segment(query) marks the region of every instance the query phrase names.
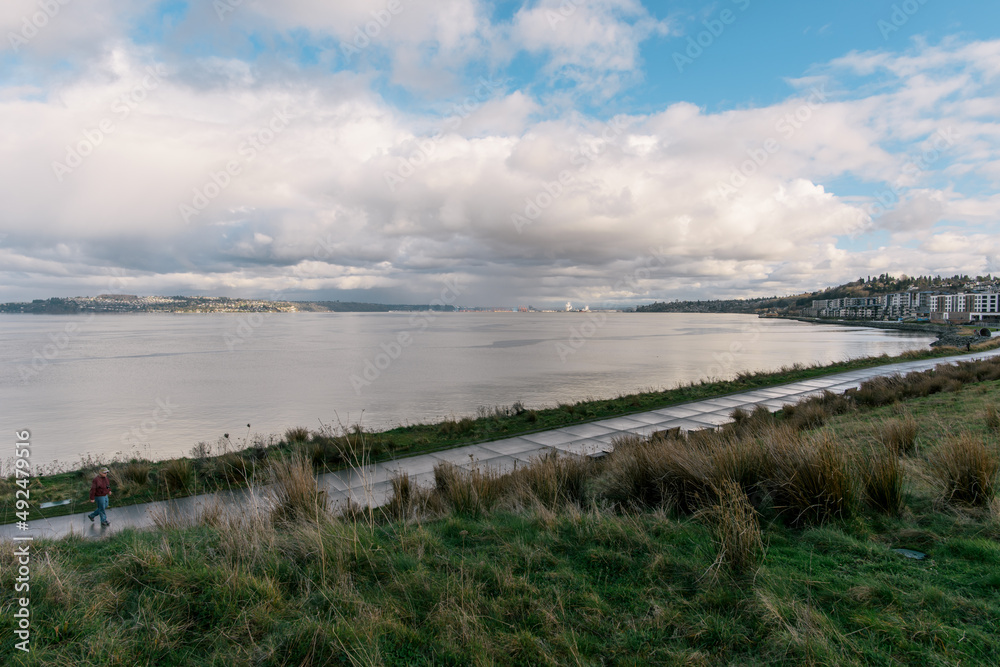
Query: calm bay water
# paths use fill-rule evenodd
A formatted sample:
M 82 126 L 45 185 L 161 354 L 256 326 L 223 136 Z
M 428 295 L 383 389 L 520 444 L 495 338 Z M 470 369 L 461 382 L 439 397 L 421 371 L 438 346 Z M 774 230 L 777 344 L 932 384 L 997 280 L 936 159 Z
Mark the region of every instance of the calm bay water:
M 197 441 L 215 442 L 225 432 L 239 442 L 249 434 L 283 433 L 287 427 L 359 422 L 371 429 L 474 414 L 478 406 L 508 405 L 519 400 L 532 407 L 663 387 L 708 377 L 729 378 L 741 371 L 771 369 L 798 362 L 807 364 L 925 348 L 933 338 L 910 333 L 803 323 L 735 315 L 656 314 L 297 314 L 260 316 L 217 314 L 173 315 L 32 316 L 0 315 L 0 420 L 13 454 L 14 430 L 32 431 L 34 464 L 71 463 L 84 454 L 107 455 L 135 450 L 151 459 L 186 454 Z

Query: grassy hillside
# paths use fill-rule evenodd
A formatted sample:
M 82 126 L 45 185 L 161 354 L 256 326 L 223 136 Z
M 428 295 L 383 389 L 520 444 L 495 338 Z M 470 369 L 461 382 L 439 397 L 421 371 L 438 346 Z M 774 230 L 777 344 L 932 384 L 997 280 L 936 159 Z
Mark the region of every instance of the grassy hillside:
M 612 455 L 600 460 L 549 457 L 507 475 L 439 466 L 434 489 L 417 489 L 397 478 L 395 499 L 383 509 L 330 516 L 302 452 L 270 463 L 279 491 L 274 509 L 229 518 L 217 508 L 207 508 L 198 526 L 163 525 L 161 532 L 122 532 L 102 541 L 37 542 L 32 568 L 33 653 L 16 655 L 9 640 L 0 646 L 0 662 L 39 665 L 328 665 L 632 665 L 661 664 L 742 665 L 991 665 L 1000 663 L 1000 542 L 1000 505 L 995 497 L 1000 455 L 1000 359 L 870 382 L 844 396 L 826 395 L 772 414 L 738 412 L 729 428 L 686 437 L 673 433 L 621 440 Z M 7 548 L 0 553 L 3 608 L 12 609 L 15 562 Z M 13 620 L 8 612 L 0 616 L 2 636 L 12 637 Z M 926 553 L 923 561 L 905 558 L 896 547 Z

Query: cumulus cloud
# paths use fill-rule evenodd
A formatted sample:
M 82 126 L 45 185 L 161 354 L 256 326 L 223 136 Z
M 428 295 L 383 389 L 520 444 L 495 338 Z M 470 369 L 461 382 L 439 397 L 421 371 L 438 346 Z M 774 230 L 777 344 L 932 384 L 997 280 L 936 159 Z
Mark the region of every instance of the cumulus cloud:
M 570 299 L 611 306 L 665 298 L 786 293 L 885 271 L 931 273 L 996 256 L 996 198 L 965 190 L 964 179 L 996 179 L 998 138 L 989 110 L 998 105 L 994 67 L 982 62 L 1000 43 L 947 43 L 903 53 L 851 54 L 807 73 L 788 98 L 770 105 L 711 112 L 682 101 L 653 112 L 598 119 L 576 110 L 548 106 L 547 94 L 500 75 L 468 75 L 468 62 L 508 62 L 518 50 L 545 57 L 545 77 L 574 83 L 580 91 L 612 91 L 640 68 L 639 43 L 668 29 L 637 2 L 570 3 L 571 13 L 549 0 L 527 4 L 505 22 L 492 21 L 484 2 L 456 0 L 443 4 L 404 3 L 406 20 L 389 22 L 378 35 L 395 79 L 426 75 L 409 90 L 447 90 L 424 104 L 401 104 L 367 67 L 279 66 L 233 52 L 180 56 L 180 49 L 136 44 L 120 28 L 94 27 L 105 38 L 86 69 L 56 80 L 0 82 L 0 119 L 21 131 L 6 136 L 0 170 L 0 196 L 5 202 L 0 250 L 0 299 L 103 292 L 111 280 L 127 292 L 318 296 L 428 303 L 448 277 L 461 280 L 464 303 L 558 303 Z M 307 25 L 314 35 L 305 41 L 334 51 L 386 3 L 257 2 L 212 20 L 232 28 L 268 21 L 285 37 Z M 893 195 L 877 215 L 873 206 L 886 191 Z M 846 85 L 871 74 L 874 86 Z M 448 80 L 433 80 L 438 65 Z

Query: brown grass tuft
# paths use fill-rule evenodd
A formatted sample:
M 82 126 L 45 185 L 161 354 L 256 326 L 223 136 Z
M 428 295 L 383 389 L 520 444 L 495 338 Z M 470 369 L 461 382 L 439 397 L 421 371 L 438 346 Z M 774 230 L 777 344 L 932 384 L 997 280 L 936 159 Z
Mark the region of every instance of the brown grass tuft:
M 272 522 L 314 521 L 327 512 L 328 504 L 326 493 L 318 489 L 317 481 L 310 462 L 302 453 L 292 453 L 286 457 L 272 461 L 270 467 L 270 474 L 275 503 L 271 514 Z
M 515 493 L 523 498 L 533 498 L 552 511 L 567 504 L 580 504 L 584 501 L 586 481 L 595 473 L 594 469 L 597 464 L 584 457 L 559 454 L 559 452 L 550 452 L 535 460 L 530 465 L 515 471 L 512 475 Z
M 993 432 L 1000 432 L 1000 409 L 995 405 L 988 405 L 984 411 L 984 421 L 987 429 Z
M 752 571 L 759 565 L 764 547 L 758 515 L 743 489 L 734 482 L 725 479 L 714 489 L 717 500 L 715 504 L 703 512 L 702 516 L 707 518 L 713 530 L 718 553 L 712 569 L 717 570 L 724 567 L 735 575 L 742 575 Z
M 916 439 L 918 428 L 918 424 L 912 416 L 907 414 L 900 419 L 893 419 L 885 421 L 879 430 L 880 441 L 891 451 L 899 455 L 911 454 L 915 451 Z
M 491 469 L 465 471 L 450 462 L 444 462 L 434 467 L 435 487 L 434 491 L 455 514 L 470 516 L 479 516 L 490 511 L 506 496 L 510 483 L 510 477 Z
M 300 443 L 307 442 L 310 437 L 310 432 L 307 428 L 301 427 L 294 427 L 286 430 L 285 435 L 285 441 L 288 443 Z
M 859 461 L 863 480 L 865 502 L 874 509 L 896 517 L 901 512 L 903 505 L 903 489 L 904 469 L 897 450 L 892 447 L 876 447 L 861 456 Z
M 843 449 L 828 436 L 824 436 L 817 441 L 809 441 L 776 429 L 768 439 L 769 457 L 772 467 L 771 492 L 777 509 L 787 514 L 792 525 L 805 524 L 822 524 L 831 519 L 849 516 L 853 509 L 855 495 L 848 458 Z
M 929 459 L 930 468 L 938 483 L 944 500 L 950 503 L 980 507 L 987 506 L 996 494 L 996 481 L 1000 463 L 995 452 L 985 446 L 981 439 L 970 433 L 965 433 L 949 438 L 936 449 Z
M 189 460 L 183 458 L 168 461 L 160 470 L 160 478 L 165 485 L 168 491 L 182 491 L 186 490 L 193 485 L 194 479 L 194 473 Z
M 120 487 L 144 487 L 148 484 L 151 467 L 149 463 L 138 461 L 133 461 L 122 467 L 111 470 L 110 476 L 113 482 Z

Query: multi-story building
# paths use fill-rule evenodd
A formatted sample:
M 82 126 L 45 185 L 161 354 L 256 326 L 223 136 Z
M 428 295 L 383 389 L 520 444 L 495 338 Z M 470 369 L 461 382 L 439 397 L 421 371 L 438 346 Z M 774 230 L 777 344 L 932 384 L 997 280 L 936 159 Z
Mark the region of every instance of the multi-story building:
M 907 292 L 890 294 L 874 297 L 856 297 L 820 300 L 813 300 L 811 308 L 805 310 L 805 314 L 817 317 L 834 317 L 846 319 L 887 319 L 922 318 L 955 322 L 964 322 L 988 320 L 1000 320 L 1000 295 L 996 292 L 949 294 L 942 294 L 931 291 L 911 290 Z
M 1000 320 L 1000 293 L 993 292 L 973 294 L 973 301 L 971 317 L 972 321 L 995 320 Z

